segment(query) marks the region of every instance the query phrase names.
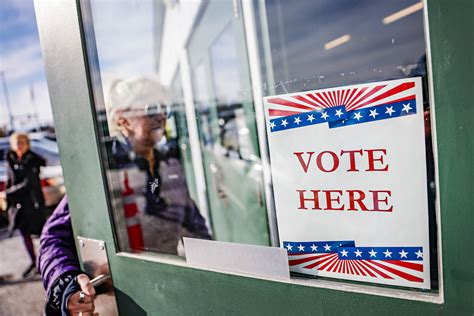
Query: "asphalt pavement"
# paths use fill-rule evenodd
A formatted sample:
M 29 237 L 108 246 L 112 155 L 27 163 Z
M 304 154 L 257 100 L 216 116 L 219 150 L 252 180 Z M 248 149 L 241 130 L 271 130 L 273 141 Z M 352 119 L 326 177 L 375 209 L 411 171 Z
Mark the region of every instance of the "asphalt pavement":
M 24 247 L 22 239 L 18 234 L 11 238 L 6 238 L 6 230 L 0 230 L 0 316 L 20 315 L 29 315 L 33 316 L 38 315 L 43 315 L 43 310 L 45 298 L 45 292 L 38 274 L 25 280 L 22 276 L 23 271 L 29 266 L 30 260 Z M 39 239 L 34 239 L 35 249 L 37 252 L 39 245 Z

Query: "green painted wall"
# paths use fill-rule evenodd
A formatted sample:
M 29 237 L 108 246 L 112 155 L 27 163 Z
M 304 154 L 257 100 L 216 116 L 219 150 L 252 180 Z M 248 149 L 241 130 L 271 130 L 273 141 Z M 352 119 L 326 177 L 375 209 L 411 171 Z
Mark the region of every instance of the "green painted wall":
M 60 84 L 60 80 L 69 80 L 74 89 L 68 88 L 64 91 L 50 91 L 66 183 L 70 200 L 75 234 L 106 241 L 121 315 L 206 315 L 210 314 L 287 315 L 299 314 L 308 315 L 382 314 L 427 315 L 472 315 L 474 311 L 474 260 L 473 241 L 474 207 L 473 203 L 474 151 L 474 136 L 470 128 L 474 117 L 474 86 L 471 74 L 474 70 L 473 30 L 474 2 L 470 0 L 428 0 L 433 70 L 441 204 L 442 245 L 445 304 L 435 304 L 308 287 L 227 275 L 117 256 L 109 216 L 104 182 L 102 177 L 101 156 L 97 143 L 97 133 L 93 123 L 93 112 L 89 96 L 75 92 L 87 89 L 83 67 L 74 49 L 62 48 L 63 60 L 57 60 L 44 49 L 45 61 L 56 65 L 56 70 L 46 69 L 50 88 Z M 69 35 L 75 32 L 74 28 L 68 30 L 58 23 L 57 28 L 56 41 L 64 31 L 69 41 L 78 42 L 79 38 Z M 41 30 L 43 47 L 58 45 L 47 35 L 48 28 Z M 74 64 L 76 75 L 64 72 L 71 67 L 68 63 Z
M 433 0 L 428 2 L 428 9 L 430 24 L 435 105 L 440 188 L 443 265 L 446 303 L 441 310 L 450 311 L 457 311 L 472 315 L 474 311 L 474 211 L 474 133 L 469 128 L 474 122 L 474 81 L 473 77 L 474 69 L 474 2 L 469 0 Z

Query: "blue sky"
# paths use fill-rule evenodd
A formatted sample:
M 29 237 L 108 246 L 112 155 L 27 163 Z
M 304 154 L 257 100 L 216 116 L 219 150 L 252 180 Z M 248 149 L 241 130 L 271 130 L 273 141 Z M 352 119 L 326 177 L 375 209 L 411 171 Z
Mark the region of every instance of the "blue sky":
M 17 116 L 35 112 L 30 95 L 30 87 L 33 86 L 35 104 L 38 110 L 41 122 L 52 122 L 52 116 L 40 46 L 33 4 L 33 0 L 2 0 L 0 6 L 0 71 L 3 71 L 7 81 L 12 112 L 14 116 Z M 5 97 L 3 87 L 0 87 L 0 126 L 4 126 L 8 121 Z M 25 122 L 25 118 L 18 117 L 16 121 L 17 128 Z

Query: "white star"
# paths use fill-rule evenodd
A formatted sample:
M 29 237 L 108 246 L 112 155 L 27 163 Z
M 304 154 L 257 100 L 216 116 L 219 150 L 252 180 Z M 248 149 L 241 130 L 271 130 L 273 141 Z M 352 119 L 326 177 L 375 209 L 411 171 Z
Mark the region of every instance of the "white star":
M 317 249 L 318 247 L 313 244 L 311 247 L 312 251 L 317 251 Z
M 356 257 L 361 257 L 362 253 L 358 248 L 354 253 L 355 253 Z
M 375 252 L 372 248 L 370 252 L 369 251 L 370 257 L 376 257 L 377 252 Z
M 325 251 L 330 251 L 331 249 L 331 245 L 330 247 L 327 243 L 324 247 L 325 249 Z
M 273 129 L 275 127 L 275 123 L 272 121 L 270 124 L 271 129 Z
M 415 253 L 417 256 L 417 258 L 423 258 L 423 252 L 422 254 L 421 250 L 419 250 Z
M 347 251 L 346 252 L 344 248 L 341 252 L 342 257 L 347 257 L 348 252 Z
M 363 116 L 359 113 L 361 112 L 356 112 L 354 115 L 354 119 L 357 119 L 359 121 Z
M 412 111 L 411 105 L 410 107 L 410 103 L 406 104 L 403 104 L 403 107 L 402 112 L 405 111 L 406 111 L 407 114 L 411 109 Z
M 288 244 L 287 244 L 286 248 L 287 246 L 288 251 L 292 251 L 292 245 Z
M 390 115 L 391 117 L 392 115 L 392 113 L 396 112 L 393 110 L 393 106 L 389 106 L 391 107 L 386 107 L 386 111 L 385 113 Z
M 282 124 L 285 128 L 287 126 L 285 125 L 288 125 L 288 123 L 286 119 L 284 120 L 282 120 L 281 126 Z
M 401 253 L 400 251 L 399 253 L 402 259 L 403 258 L 407 258 L 407 254 L 409 254 L 403 250 L 405 249 L 402 249 Z
M 374 120 L 375 118 L 378 114 L 375 108 L 374 110 L 370 110 L 370 112 L 369 116 L 372 116 Z
M 337 110 L 336 111 L 335 115 L 338 116 L 339 119 L 343 114 L 341 109 L 339 109 Z
M 386 258 L 389 257 L 391 258 L 392 251 L 391 253 L 388 249 L 384 252 L 382 253 L 384 253 Z
M 294 124 L 295 122 L 298 126 L 300 122 L 301 124 L 301 119 L 298 117 L 296 117 L 294 121 Z
M 314 118 L 313 114 L 309 115 L 308 114 L 307 120 L 311 122 L 312 124 L 312 121 L 316 118 Z
M 322 117 L 325 121 L 329 116 L 326 112 L 322 112 L 322 114 L 321 119 Z
M 304 251 L 305 246 L 304 248 L 304 246 L 300 244 L 298 247 L 299 252 L 300 251 Z

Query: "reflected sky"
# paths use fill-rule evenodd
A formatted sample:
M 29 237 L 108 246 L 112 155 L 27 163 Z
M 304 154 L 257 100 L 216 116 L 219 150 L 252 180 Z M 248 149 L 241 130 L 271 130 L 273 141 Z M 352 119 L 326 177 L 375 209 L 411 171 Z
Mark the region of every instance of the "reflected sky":
M 220 105 L 231 105 L 229 104 L 240 102 L 242 97 L 241 85 L 240 81 L 241 75 L 239 71 L 239 62 L 237 54 L 237 50 L 235 41 L 233 24 L 231 22 L 219 36 L 211 47 L 210 49 L 212 68 L 212 73 L 216 102 Z
M 154 58 L 153 25 L 152 21 L 153 15 L 153 2 L 149 0 L 147 1 L 133 1 L 121 0 L 119 1 L 91 1 L 91 5 L 98 56 L 101 71 L 102 79 L 106 80 L 112 77 L 118 77 L 123 78 L 141 75 L 151 75 L 155 73 L 154 65 L 155 61 Z
M 33 4 L 33 0 L 2 0 L 0 6 L 0 71 L 3 71 L 8 85 L 12 115 L 17 116 L 16 127 L 32 127 L 22 115 L 35 112 L 31 96 L 33 90 L 33 98 L 38 110 L 41 122 L 52 122 L 52 116 L 44 69 Z M 3 86 L 0 85 L 0 127 L 8 123 L 8 117 Z

